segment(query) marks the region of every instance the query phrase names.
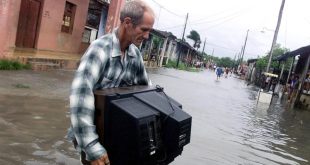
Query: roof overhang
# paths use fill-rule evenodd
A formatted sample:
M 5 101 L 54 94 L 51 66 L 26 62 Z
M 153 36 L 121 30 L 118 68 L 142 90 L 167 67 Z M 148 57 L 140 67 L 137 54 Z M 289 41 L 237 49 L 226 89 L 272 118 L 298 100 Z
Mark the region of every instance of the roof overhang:
M 308 56 L 310 55 L 310 45 L 307 46 L 303 47 L 302 47 L 293 51 L 289 52 L 286 53 L 273 59 L 273 60 L 280 61 L 284 61 L 289 58 L 297 56 L 297 55 Z

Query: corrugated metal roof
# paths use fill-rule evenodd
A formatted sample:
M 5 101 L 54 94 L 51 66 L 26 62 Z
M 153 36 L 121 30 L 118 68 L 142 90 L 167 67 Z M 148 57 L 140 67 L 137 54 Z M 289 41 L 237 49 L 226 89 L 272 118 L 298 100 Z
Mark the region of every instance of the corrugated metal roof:
M 247 63 L 252 63 L 257 61 L 259 59 L 248 59 Z
M 306 46 L 305 46 L 290 52 L 288 52 L 284 54 L 273 59 L 274 60 L 279 61 L 283 61 L 287 59 L 288 58 L 298 56 L 296 55 L 309 56 L 310 54 L 310 45 Z
M 164 38 L 168 38 L 175 39 L 178 38 L 171 33 L 172 32 L 163 31 L 155 29 L 152 29 L 151 33 L 153 33 L 160 36 Z

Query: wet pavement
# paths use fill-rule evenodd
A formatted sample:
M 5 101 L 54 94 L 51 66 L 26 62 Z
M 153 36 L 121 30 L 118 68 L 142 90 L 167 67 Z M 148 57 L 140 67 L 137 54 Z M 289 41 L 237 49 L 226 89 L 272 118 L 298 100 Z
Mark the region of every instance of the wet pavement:
M 216 77 L 214 72 L 206 71 L 195 73 L 163 68 L 157 71 L 153 71 L 149 73 L 153 83 L 162 86 L 167 94 L 183 104 L 183 109 L 193 116 L 191 144 L 185 146 L 182 155 L 176 158 L 172 165 L 239 164 L 249 165 L 256 164 L 263 164 L 267 165 L 278 164 L 299 164 L 303 165 L 310 164 L 310 111 L 302 111 L 288 110 L 285 104 L 279 104 L 278 100 L 269 108 L 265 105 L 260 104 L 256 105 L 256 88 L 252 86 L 247 86 L 244 81 L 234 77 L 223 78 L 219 81 L 215 81 Z M 70 86 L 74 72 L 68 71 L 35 72 L 31 71 L 0 71 L 0 157 L 0 164 L 10 165 L 21 164 L 31 165 L 60 164 L 79 164 L 78 155 L 70 143 L 65 140 L 66 131 L 69 125 L 68 110 L 68 98 Z

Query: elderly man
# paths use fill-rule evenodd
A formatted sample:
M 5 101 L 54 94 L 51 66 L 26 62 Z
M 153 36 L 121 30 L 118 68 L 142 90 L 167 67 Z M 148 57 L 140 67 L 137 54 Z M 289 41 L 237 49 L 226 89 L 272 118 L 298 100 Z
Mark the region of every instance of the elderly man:
M 94 106 L 94 95 L 93 91 L 98 89 L 109 88 L 132 85 L 149 85 L 149 80 L 143 64 L 143 59 L 137 46 L 141 44 L 143 40 L 148 38 L 154 23 L 154 13 L 151 8 L 141 1 L 136 0 L 126 3 L 120 14 L 120 19 L 121 23 L 119 27 L 114 30 L 111 34 L 108 34 L 98 39 L 91 44 L 83 56 L 72 83 L 70 99 L 71 119 L 71 126 L 68 132 L 68 138 L 74 142 L 77 150 L 81 152 L 82 163 L 96 165 L 109 165 L 108 154 L 104 147 L 99 143 L 98 136 L 94 122 L 95 107 Z

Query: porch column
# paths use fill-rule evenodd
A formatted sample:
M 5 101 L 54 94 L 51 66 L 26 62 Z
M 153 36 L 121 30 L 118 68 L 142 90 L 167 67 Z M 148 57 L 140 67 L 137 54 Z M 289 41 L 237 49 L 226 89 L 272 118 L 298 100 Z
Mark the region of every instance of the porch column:
M 107 33 L 111 33 L 113 29 L 120 25 L 120 11 L 123 6 L 124 6 L 125 2 L 125 0 L 111 0 L 109 7 L 107 20 L 106 25 L 105 32 Z
M 152 51 L 153 43 L 153 36 L 151 39 L 151 43 L 149 48 L 148 51 L 147 62 L 147 66 L 151 65 L 150 64 L 150 59 Z
M 162 42 L 159 42 L 159 44 L 157 48 L 156 61 L 156 67 L 159 66 L 160 56 L 160 49 L 162 46 Z
M 100 22 L 98 30 L 98 34 L 97 38 L 98 38 L 104 35 L 105 34 L 105 30 L 107 19 L 108 10 L 105 6 L 104 8 L 103 6 L 101 14 Z
M 171 52 L 171 48 L 172 42 L 170 39 L 168 46 L 168 48 L 167 52 L 166 52 L 164 57 L 167 57 L 165 62 L 164 60 L 165 65 L 166 64 Z
M 186 57 L 186 61 L 187 65 L 191 64 L 189 63 L 191 60 L 189 62 L 189 53 L 190 49 L 188 49 Z
M 159 66 L 162 67 L 163 59 L 166 52 L 166 48 L 168 39 L 167 37 L 164 41 L 163 47 L 161 53 L 160 57 L 160 61 Z
M 283 95 L 281 94 L 280 96 L 280 92 L 281 93 L 283 92 L 279 91 L 283 89 L 280 87 L 280 82 L 282 78 L 284 70 L 285 63 L 286 62 L 282 61 L 282 66 L 280 75 L 275 89 L 277 89 L 276 92 L 277 94 L 278 92 L 278 95 L 280 98 L 281 99 Z M 279 63 L 280 65 L 280 60 Z M 285 85 L 286 87 L 286 84 Z
M 284 61 L 282 61 L 282 65 L 281 72 L 279 78 L 279 80 L 281 80 L 283 75 L 284 69 L 284 65 L 285 67 L 284 63 L 285 65 Z M 278 83 L 279 83 L 279 82 L 278 81 Z
M 170 49 L 169 48 L 170 52 L 169 50 L 165 64 L 168 64 L 168 62 L 171 57 L 173 53 L 175 48 L 172 42 L 174 41 L 171 41 L 169 45 Z
M 172 60 L 175 60 L 177 57 L 176 53 L 177 55 L 177 42 L 174 46 L 174 48 L 170 57 Z
M 310 54 L 309 52 L 306 63 L 303 70 L 302 74 L 300 78 L 301 80 L 298 87 L 297 93 L 292 103 L 291 108 L 293 108 L 297 102 L 299 102 L 302 90 L 302 87 L 304 83 L 309 67 L 310 63 Z
M 9 12 L 9 8 L 10 4 L 9 0 L 4 0 L 0 1 L 0 34 L 1 38 L 0 39 L 0 58 L 4 57 L 4 53 L 7 48 L 8 36 L 9 32 L 8 31 L 8 18 L 10 13 Z
M 293 58 L 290 68 L 289 72 L 286 83 L 287 85 L 290 78 L 292 70 L 295 60 L 295 56 L 291 57 Z

